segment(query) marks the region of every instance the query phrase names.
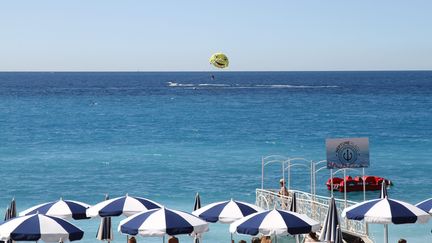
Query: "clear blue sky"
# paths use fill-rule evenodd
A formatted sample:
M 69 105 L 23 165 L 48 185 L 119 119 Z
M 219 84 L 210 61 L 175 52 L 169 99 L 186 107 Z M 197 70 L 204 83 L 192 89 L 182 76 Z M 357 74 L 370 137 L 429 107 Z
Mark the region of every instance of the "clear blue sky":
M 230 70 L 276 70 L 285 71 L 310 70 L 432 70 L 432 0 L 363 0 L 359 1 L 337 0 L 259 1 L 225 0 L 213 1 L 199 0 L 193 1 L 185 0 L 159 1 L 145 0 L 138 1 L 126 0 L 72 0 L 68 1 L 50 0 L 26 0 L 0 1 L 0 71 L 61 71 L 211 71 L 207 58 L 214 52 L 225 52 L 231 60 Z

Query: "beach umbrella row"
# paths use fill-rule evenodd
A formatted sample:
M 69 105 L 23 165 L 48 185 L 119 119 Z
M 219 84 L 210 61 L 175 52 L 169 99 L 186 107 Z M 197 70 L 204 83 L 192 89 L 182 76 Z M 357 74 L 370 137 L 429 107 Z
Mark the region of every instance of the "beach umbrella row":
M 96 238 L 112 240 L 111 223 L 109 217 L 123 215 L 131 217 L 121 221 L 118 230 L 123 233 L 129 235 L 158 236 L 184 234 L 199 235 L 209 230 L 207 222 L 231 223 L 230 232 L 234 233 L 254 235 L 260 234 L 267 235 L 297 235 L 319 230 L 319 223 L 303 215 L 287 211 L 274 209 L 265 211 L 253 204 L 232 200 L 213 203 L 200 208 L 201 201 L 197 193 L 194 208 L 198 208 L 191 214 L 176 210 L 168 209 L 157 203 L 145 198 L 126 196 L 106 200 L 92 207 L 90 205 L 75 201 L 61 199 L 57 201 L 37 205 L 20 213 L 21 217 L 9 220 L 0 226 L 0 240 L 33 241 L 42 240 L 47 242 L 70 241 L 81 239 L 83 234 L 81 230 L 63 219 L 69 218 L 78 219 L 85 219 L 91 217 L 103 217 Z M 366 201 L 347 208 L 343 211 L 342 216 L 354 220 L 366 220 L 364 222 L 384 224 L 385 230 L 385 242 L 389 241 L 387 224 L 421 223 L 427 222 L 431 216 L 424 211 L 430 212 L 432 199 L 425 200 L 415 206 L 398 200 L 389 199 L 384 184 L 379 199 Z M 332 197 L 329 210 L 324 223 L 320 239 L 330 242 L 338 242 L 342 237 L 335 202 Z M 13 200 L 5 215 L 5 219 L 12 216 L 16 209 L 15 201 Z M 290 209 L 296 212 L 296 198 L 294 193 Z

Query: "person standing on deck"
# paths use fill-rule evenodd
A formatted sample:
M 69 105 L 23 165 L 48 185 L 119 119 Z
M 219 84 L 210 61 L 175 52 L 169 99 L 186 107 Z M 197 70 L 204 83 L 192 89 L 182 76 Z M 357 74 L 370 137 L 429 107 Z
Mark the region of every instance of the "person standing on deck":
M 289 192 L 286 187 L 285 185 L 285 181 L 284 179 L 280 179 L 280 189 L 278 193 L 280 196 L 284 196 L 281 199 L 281 207 L 284 209 L 286 209 L 288 205 L 287 197 L 289 196 Z

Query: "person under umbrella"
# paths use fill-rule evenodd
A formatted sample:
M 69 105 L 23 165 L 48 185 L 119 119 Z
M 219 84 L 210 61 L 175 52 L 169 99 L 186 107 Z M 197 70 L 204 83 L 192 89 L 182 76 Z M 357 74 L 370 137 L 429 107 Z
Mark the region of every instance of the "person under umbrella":
M 342 243 L 342 237 L 340 227 L 340 221 L 337 210 L 335 200 L 333 197 L 331 197 L 327 214 L 325 218 L 319 239 L 319 240 L 332 243 Z M 339 227 L 339 232 L 338 230 Z
M 235 233 L 253 235 L 261 234 L 269 236 L 270 235 L 274 235 L 277 242 L 277 236 L 293 235 L 300 234 L 305 234 L 310 232 L 319 230 L 320 226 L 320 223 L 310 218 L 306 215 L 283 210 L 273 209 L 255 213 L 238 220 L 230 225 L 230 232 Z
M 144 212 L 138 213 L 121 221 L 118 227 L 118 231 L 124 234 L 132 235 L 134 236 L 138 234 L 145 237 L 156 236 L 162 236 L 165 242 L 165 235 L 175 236 L 173 235 L 188 234 L 201 234 L 208 231 L 208 223 L 201 219 L 191 214 L 184 212 L 163 207 L 164 208 L 152 209 Z
M 113 235 L 112 226 L 111 217 L 103 217 L 102 219 L 101 217 L 101 222 L 98 229 L 96 236 L 96 237 L 98 240 L 111 242 L 113 239 Z M 104 200 L 108 200 L 110 196 L 106 195 Z
M 63 219 L 56 217 L 37 213 L 30 215 L 22 216 L 14 218 L 0 225 L 0 240 L 7 241 L 7 240 L 22 241 L 37 241 L 42 240 L 45 242 L 57 242 L 81 240 L 84 234 L 82 230 Z
M 90 219 L 86 215 L 86 210 L 91 206 L 87 204 L 82 202 L 70 200 L 64 200 L 61 197 L 59 200 L 51 202 L 40 204 L 32 207 L 24 211 L 20 212 L 20 216 L 29 215 L 37 213 L 53 216 L 59 217 L 65 219 L 69 219 L 71 218 L 77 220 L 86 219 Z
M 354 220 L 363 220 L 369 223 L 384 224 L 384 242 L 388 243 L 388 224 L 396 224 L 419 223 L 425 223 L 429 220 L 430 216 L 429 214 L 413 205 L 408 203 L 388 198 L 385 194 L 384 188 L 381 194 L 384 198 L 375 199 L 362 202 L 344 209 L 341 216 Z M 382 188 L 385 187 L 383 182 Z

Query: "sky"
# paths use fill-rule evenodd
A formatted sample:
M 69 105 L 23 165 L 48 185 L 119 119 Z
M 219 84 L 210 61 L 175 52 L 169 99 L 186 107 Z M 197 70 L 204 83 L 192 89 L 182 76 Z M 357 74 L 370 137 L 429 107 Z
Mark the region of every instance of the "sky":
M 230 71 L 318 71 L 373 70 L 432 70 L 432 0 L 363 0 L 359 1 L 337 0 L 273 0 L 266 1 L 244 0 L 170 0 L 68 0 L 26 0 L 0 1 L 0 71 L 213 71 L 208 60 L 212 53 L 223 52 L 230 58 Z

